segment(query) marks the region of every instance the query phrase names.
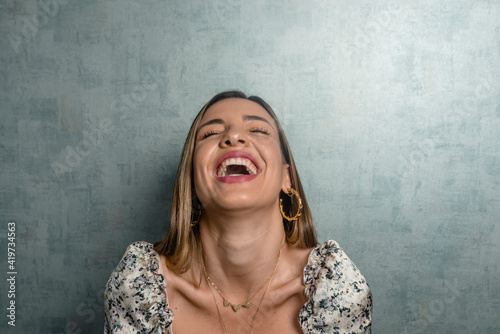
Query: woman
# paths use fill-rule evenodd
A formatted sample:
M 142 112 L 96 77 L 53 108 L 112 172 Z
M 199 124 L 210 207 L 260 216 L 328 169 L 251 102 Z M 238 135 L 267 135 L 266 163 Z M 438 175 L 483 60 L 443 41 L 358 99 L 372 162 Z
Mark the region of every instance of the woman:
M 177 172 L 169 230 L 163 240 L 153 245 L 146 242 L 136 242 L 129 247 L 107 283 L 105 295 L 105 333 L 369 333 L 371 328 L 371 292 L 363 276 L 335 242 L 331 241 L 318 245 L 309 209 L 286 137 L 276 116 L 269 105 L 259 97 L 247 97 L 238 90 L 217 94 L 201 110 L 194 121 L 188 135 Z

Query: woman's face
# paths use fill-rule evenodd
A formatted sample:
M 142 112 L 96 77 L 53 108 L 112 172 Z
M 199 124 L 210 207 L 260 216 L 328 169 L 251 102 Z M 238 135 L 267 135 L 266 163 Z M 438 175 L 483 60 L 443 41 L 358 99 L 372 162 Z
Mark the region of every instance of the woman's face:
M 239 98 L 229 98 L 213 104 L 204 114 L 197 134 L 193 160 L 194 182 L 196 193 L 205 209 L 230 210 L 252 209 L 278 207 L 280 189 L 286 192 L 290 185 L 288 165 L 283 162 L 278 133 L 276 124 L 268 112 L 255 102 Z

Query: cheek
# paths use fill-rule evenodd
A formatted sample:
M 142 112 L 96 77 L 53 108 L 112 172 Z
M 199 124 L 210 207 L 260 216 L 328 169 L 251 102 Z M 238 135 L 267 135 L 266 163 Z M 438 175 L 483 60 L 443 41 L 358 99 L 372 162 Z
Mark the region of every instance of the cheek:
M 193 159 L 193 168 L 192 166 L 193 172 L 194 185 L 196 189 L 200 180 L 201 173 L 202 167 L 202 161 L 203 163 L 202 155 L 199 153 L 203 153 L 197 148 L 196 147 L 194 152 Z
M 210 160 L 212 150 L 204 146 L 199 146 L 201 147 L 196 147 L 194 152 L 193 159 L 193 174 L 195 182 L 195 186 L 197 181 L 203 182 L 203 181 L 211 172 L 211 158 Z
M 194 165 L 193 168 L 193 183 L 194 191 L 196 195 L 200 200 L 205 197 L 206 193 L 210 191 L 207 188 L 208 184 L 207 183 L 206 176 L 204 172 L 204 169 L 202 168 L 198 165 Z
M 192 165 L 193 173 L 193 174 L 196 178 L 197 173 L 199 169 L 200 161 L 200 157 L 199 152 L 196 148 L 193 155 Z
M 284 158 L 280 148 L 279 144 L 276 144 L 272 146 L 272 150 L 270 153 L 272 156 L 273 161 L 281 166 L 284 164 Z
M 276 177 L 282 174 L 283 170 L 283 166 L 284 162 L 282 153 L 280 148 L 279 145 L 270 145 L 266 151 L 265 150 L 267 165 L 268 163 L 268 167 L 272 167 L 273 173 L 276 173 Z

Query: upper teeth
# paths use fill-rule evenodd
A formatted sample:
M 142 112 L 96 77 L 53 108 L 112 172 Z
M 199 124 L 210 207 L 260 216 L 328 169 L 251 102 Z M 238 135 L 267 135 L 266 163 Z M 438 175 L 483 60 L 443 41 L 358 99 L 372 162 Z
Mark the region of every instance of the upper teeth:
M 222 177 L 229 176 L 225 173 L 227 172 L 227 167 L 231 165 L 238 165 L 245 166 L 249 174 L 249 175 L 253 175 L 257 173 L 257 169 L 255 165 L 248 159 L 244 158 L 231 158 L 224 160 L 221 164 L 218 169 L 217 175 L 218 177 Z M 234 174 L 231 176 L 239 176 L 235 174 Z

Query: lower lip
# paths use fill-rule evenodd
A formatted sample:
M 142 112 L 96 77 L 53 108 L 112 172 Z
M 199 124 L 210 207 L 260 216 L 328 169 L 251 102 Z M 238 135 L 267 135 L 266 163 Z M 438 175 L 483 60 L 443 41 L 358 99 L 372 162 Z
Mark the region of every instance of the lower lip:
M 224 183 L 239 183 L 252 181 L 254 179 L 259 175 L 257 174 L 253 174 L 255 175 L 250 175 L 230 176 L 222 177 L 216 176 L 216 178 L 217 180 Z

